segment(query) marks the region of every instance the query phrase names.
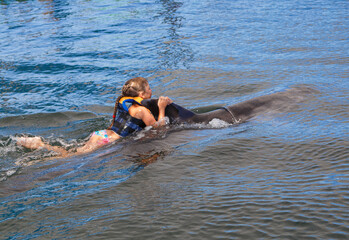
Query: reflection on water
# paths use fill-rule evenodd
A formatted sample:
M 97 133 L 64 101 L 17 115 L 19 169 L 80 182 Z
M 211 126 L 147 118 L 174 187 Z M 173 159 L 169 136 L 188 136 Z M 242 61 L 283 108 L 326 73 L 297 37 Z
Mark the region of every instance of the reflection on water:
M 167 31 L 166 38 L 162 39 L 159 39 L 162 43 L 158 52 L 161 62 L 160 66 L 164 69 L 175 69 L 179 67 L 188 67 L 191 62 L 193 61 L 194 55 L 193 51 L 188 44 L 182 41 L 187 37 L 178 33 L 178 32 L 182 26 L 182 22 L 185 20 L 183 16 L 180 15 L 179 11 L 183 4 L 182 2 L 174 0 L 159 0 L 158 2 L 162 4 L 162 8 L 155 17 L 155 19 L 161 19 L 163 24 L 165 24 Z

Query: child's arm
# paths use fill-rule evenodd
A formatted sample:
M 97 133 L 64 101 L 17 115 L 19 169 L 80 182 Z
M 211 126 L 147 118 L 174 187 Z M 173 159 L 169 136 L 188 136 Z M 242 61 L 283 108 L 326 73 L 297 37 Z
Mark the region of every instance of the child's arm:
M 129 112 L 131 116 L 142 120 L 146 125 L 147 126 L 152 126 L 156 127 L 165 125 L 166 123 L 164 118 L 165 116 L 165 112 L 166 106 L 172 103 L 171 99 L 167 97 L 160 97 L 158 103 L 159 110 L 158 121 L 156 121 L 154 117 L 150 111 L 146 108 L 142 106 L 134 105 L 129 108 Z

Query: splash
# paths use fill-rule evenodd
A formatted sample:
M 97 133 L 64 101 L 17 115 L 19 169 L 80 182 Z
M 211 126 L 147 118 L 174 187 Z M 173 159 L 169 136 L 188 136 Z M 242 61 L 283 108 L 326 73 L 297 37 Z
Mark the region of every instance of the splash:
M 223 128 L 228 127 L 234 124 L 231 124 L 219 119 L 215 119 L 215 118 L 211 120 L 208 124 L 209 127 L 214 128 Z
M 211 122 L 205 123 L 189 123 L 191 124 L 185 123 L 181 124 L 174 128 L 177 130 L 186 129 L 218 129 L 225 128 L 235 125 L 216 118 L 215 118 L 210 121 Z

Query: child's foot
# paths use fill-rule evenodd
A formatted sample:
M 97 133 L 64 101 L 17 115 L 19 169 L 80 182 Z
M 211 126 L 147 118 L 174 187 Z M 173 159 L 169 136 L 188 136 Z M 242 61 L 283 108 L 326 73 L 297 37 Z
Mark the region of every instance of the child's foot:
M 44 143 L 41 139 L 40 137 L 21 137 L 17 139 L 17 144 L 30 149 L 37 149 L 41 147 L 44 147 L 45 144 Z

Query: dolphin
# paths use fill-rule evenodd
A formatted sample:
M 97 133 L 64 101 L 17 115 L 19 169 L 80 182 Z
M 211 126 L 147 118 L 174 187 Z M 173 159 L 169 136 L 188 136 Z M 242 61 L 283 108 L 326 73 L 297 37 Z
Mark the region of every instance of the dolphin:
M 315 91 L 306 87 L 295 87 L 297 88 L 292 88 L 285 91 L 257 97 L 251 99 L 246 101 L 225 107 L 222 107 L 212 111 L 204 113 L 196 113 L 174 103 L 167 106 L 165 110 L 165 115 L 170 119 L 170 124 L 193 123 L 202 123 L 206 124 L 215 119 L 219 119 L 232 124 L 236 124 L 244 122 L 256 116 L 269 111 L 278 111 L 280 112 L 285 110 L 304 100 L 307 95 Z M 141 102 L 141 104 L 150 110 L 154 116 L 158 116 L 159 111 L 157 103 L 159 99 L 146 99 Z

